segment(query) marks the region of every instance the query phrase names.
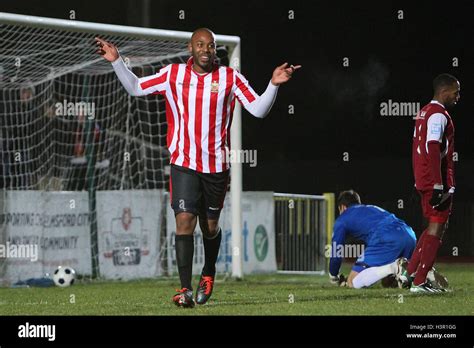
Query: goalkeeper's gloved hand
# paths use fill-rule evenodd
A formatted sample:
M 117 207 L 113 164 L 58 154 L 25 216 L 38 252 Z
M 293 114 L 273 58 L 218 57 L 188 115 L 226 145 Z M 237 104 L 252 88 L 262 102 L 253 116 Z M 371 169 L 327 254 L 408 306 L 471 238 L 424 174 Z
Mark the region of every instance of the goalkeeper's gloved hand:
M 331 283 L 340 286 L 346 286 L 347 284 L 347 280 L 343 274 L 341 273 L 336 276 L 329 275 Z
M 443 195 L 443 185 L 437 184 L 435 184 L 433 188 L 433 193 L 431 198 L 429 202 L 431 206 L 435 207 L 439 205 L 442 201 Z

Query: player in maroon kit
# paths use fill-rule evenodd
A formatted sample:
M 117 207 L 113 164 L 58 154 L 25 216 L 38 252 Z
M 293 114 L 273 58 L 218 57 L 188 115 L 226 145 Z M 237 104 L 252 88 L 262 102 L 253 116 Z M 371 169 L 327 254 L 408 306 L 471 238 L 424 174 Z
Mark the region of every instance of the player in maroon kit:
M 115 46 L 101 39 L 96 38 L 98 53 L 111 63 L 119 79 L 129 94 L 136 96 L 152 94 L 162 94 L 166 98 L 168 131 L 167 140 L 171 163 L 170 186 L 171 202 L 176 218 L 176 232 L 175 245 L 178 270 L 182 287 L 173 298 L 173 302 L 179 307 L 194 307 L 194 302 L 191 283 L 194 247 L 193 233 L 198 220 L 203 234 L 205 261 L 196 295 L 196 303 L 205 304 L 212 294 L 216 269 L 215 267 L 222 236 L 218 223 L 228 184 L 230 167 L 227 160 L 230 147 L 230 130 L 234 105 L 237 99 L 254 117 L 263 118 L 269 113 L 277 94 L 278 86 L 290 80 L 294 71 L 302 67 L 284 64 L 275 69 L 265 92 L 261 95 L 256 94 L 242 74 L 234 69 L 217 64 L 215 35 L 209 29 L 200 28 L 193 33 L 188 46 L 191 57 L 186 64 L 170 64 L 162 68 L 154 75 L 138 78 L 126 67 Z
M 424 216 L 428 221 L 428 226 L 419 239 L 416 247 L 407 267 L 407 274 L 412 280 L 410 291 L 429 293 L 440 291 L 433 289 L 426 280 L 427 275 L 434 263 L 437 252 L 442 242 L 442 238 L 447 226 L 452 207 L 452 198 L 455 188 L 453 155 L 454 149 L 454 126 L 447 109 L 455 105 L 460 97 L 460 83 L 454 76 L 447 74 L 441 74 L 433 80 L 434 94 L 433 100 L 421 109 L 417 115 L 414 133 L 412 153 L 415 186 L 421 197 L 422 208 Z

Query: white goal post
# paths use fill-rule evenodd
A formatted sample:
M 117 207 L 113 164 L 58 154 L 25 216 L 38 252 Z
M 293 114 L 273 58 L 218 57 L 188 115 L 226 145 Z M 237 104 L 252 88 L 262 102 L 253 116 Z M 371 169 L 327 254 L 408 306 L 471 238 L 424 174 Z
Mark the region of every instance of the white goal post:
M 101 57 L 94 53 L 93 40 L 95 35 L 101 36 L 117 44 L 119 48 L 126 43 L 131 51 L 149 52 L 147 57 L 143 57 L 142 61 L 132 62 L 132 66 L 140 66 L 141 62 L 147 65 L 147 74 L 153 66 L 153 54 L 159 54 L 160 62 L 169 62 L 173 56 L 185 54 L 186 44 L 191 36 L 191 32 L 133 27 L 21 15 L 0 12 L 0 63 L 1 73 L 0 90 L 3 89 L 2 100 L 21 94 L 26 84 L 38 86 L 78 71 L 87 71 L 87 82 L 92 86 L 95 80 L 94 74 L 99 74 L 110 68 L 110 64 Z M 242 210 L 241 206 L 242 186 L 242 163 L 232 163 L 231 172 L 232 242 L 232 277 L 243 278 L 242 255 Z M 16 170 L 8 169 L 12 175 L 7 184 L 3 181 L 0 190 L 34 190 L 41 186 L 40 179 L 44 178 L 44 167 L 49 166 L 41 164 L 36 167 L 31 159 L 24 167 L 18 165 Z M 162 151 L 161 147 L 148 141 L 146 137 L 139 139 L 128 132 L 133 126 L 130 117 L 130 112 L 127 112 L 124 131 L 113 130 L 107 135 L 124 142 L 125 149 L 140 141 L 140 151 Z M 240 69 L 240 38 L 236 36 L 216 35 L 217 44 L 226 46 L 229 64 L 232 68 Z M 233 149 L 240 150 L 242 145 L 241 136 L 241 106 L 236 102 L 231 133 L 231 141 Z M 80 90 L 84 81 L 82 76 L 59 82 L 64 88 L 63 92 Z M 129 169 L 124 164 L 109 164 L 116 166 L 116 172 L 109 174 L 111 179 L 120 183 L 120 189 L 124 186 L 124 172 Z M 30 153 L 38 153 L 37 141 L 42 141 L 41 136 L 29 138 L 30 134 L 21 134 L 21 141 L 28 141 L 33 149 Z M 107 95 L 103 98 L 108 98 L 116 86 L 109 80 L 104 80 L 103 85 Z M 16 63 L 35 60 L 38 64 L 30 68 L 24 66 L 15 70 Z M 22 174 L 28 172 L 35 171 L 37 184 L 31 184 L 34 180 Z M 60 46 L 63 41 L 69 40 L 65 52 Z M 50 180 L 48 190 L 55 190 L 55 185 Z M 21 73 L 32 75 L 28 80 L 22 78 Z M 161 52 L 162 47 L 170 47 L 169 52 Z M 15 124 L 9 124 L 14 135 Z M 140 48 L 134 43 L 141 40 Z M 9 74 L 14 69 L 16 74 Z M 52 144 L 41 144 L 46 147 Z M 39 50 L 29 50 L 34 47 Z

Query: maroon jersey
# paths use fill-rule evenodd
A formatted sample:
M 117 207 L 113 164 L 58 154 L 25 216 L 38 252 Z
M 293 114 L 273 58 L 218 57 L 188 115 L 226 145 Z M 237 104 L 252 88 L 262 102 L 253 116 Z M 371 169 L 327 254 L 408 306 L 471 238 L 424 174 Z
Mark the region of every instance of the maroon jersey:
M 454 126 L 451 118 L 444 106 L 436 101 L 432 101 L 422 108 L 417 116 L 415 127 L 413 140 L 412 155 L 415 184 L 416 188 L 421 191 L 428 190 L 432 190 L 434 184 L 442 183 L 446 189 L 454 188 L 455 184 L 454 177 L 454 165 L 453 161 L 454 143 Z M 439 142 L 440 146 L 441 166 L 440 170 L 433 170 L 430 161 L 432 161 L 429 153 L 428 144 L 432 142 Z

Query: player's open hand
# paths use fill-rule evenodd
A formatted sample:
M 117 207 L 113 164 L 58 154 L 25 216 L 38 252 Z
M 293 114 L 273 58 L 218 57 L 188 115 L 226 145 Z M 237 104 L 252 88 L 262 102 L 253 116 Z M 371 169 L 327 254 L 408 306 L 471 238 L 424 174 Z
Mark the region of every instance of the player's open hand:
M 273 85 L 277 86 L 290 80 L 294 72 L 302 67 L 301 65 L 295 65 L 297 66 L 292 65 L 288 66 L 288 63 L 285 63 L 280 66 L 279 66 L 274 70 L 271 81 Z
M 97 47 L 97 51 L 96 52 L 104 57 L 107 61 L 112 62 L 113 62 L 119 58 L 119 54 L 117 48 L 112 44 L 104 40 L 97 37 L 95 39 Z

